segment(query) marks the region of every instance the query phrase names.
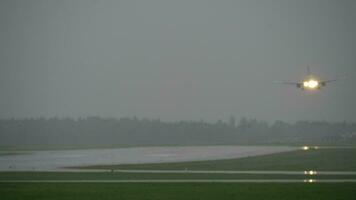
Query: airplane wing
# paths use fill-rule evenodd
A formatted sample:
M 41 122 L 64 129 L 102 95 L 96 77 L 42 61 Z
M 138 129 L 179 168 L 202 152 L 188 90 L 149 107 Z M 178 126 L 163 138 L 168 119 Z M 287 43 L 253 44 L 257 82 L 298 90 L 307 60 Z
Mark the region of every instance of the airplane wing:
M 276 81 L 273 83 L 284 84 L 293 85 L 297 85 L 302 84 L 298 82 L 286 81 Z
M 327 83 L 337 81 L 339 79 L 334 79 L 330 80 L 322 81 L 322 83 Z
M 334 79 L 333 79 L 322 81 L 322 83 L 327 84 L 325 83 L 334 82 L 340 80 L 346 79 L 347 78 L 346 75 L 344 75 L 338 78 Z

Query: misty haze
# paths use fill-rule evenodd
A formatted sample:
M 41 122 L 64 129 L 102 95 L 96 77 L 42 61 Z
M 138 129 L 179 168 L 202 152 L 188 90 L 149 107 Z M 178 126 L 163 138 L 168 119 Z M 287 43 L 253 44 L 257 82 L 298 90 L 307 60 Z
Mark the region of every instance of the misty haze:
M 349 0 L 240 0 L 233 1 L 187 0 L 0 0 L 0 199 L 142 199 L 262 199 L 351 199 L 356 196 L 356 94 L 355 89 L 356 53 L 356 2 Z

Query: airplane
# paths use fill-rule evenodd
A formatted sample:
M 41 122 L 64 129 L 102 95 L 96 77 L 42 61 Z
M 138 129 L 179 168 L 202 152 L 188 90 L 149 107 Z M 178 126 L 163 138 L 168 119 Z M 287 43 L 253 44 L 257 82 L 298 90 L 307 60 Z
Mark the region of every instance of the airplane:
M 326 80 L 322 80 L 310 74 L 310 66 L 307 66 L 307 77 L 303 80 L 299 82 L 283 81 L 277 81 L 277 83 L 292 85 L 294 85 L 298 88 L 304 90 L 318 90 L 325 86 L 327 85 L 325 84 L 332 82 L 337 81 L 337 79 Z

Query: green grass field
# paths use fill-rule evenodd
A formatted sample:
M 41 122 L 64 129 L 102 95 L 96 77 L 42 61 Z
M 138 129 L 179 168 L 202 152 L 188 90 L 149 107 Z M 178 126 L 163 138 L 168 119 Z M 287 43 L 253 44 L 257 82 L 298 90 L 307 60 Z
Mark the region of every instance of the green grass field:
M 309 150 L 305 151 L 303 150 L 259 156 L 235 159 L 218 160 L 208 161 L 185 162 L 173 163 L 145 164 L 102 166 L 90 166 L 85 168 L 125 169 L 153 169 L 162 170 L 169 169 L 180 170 L 184 169 L 195 170 L 298 170 L 305 171 L 303 170 L 334 171 L 356 171 L 356 148 L 342 148 L 338 149 L 325 149 Z
M 302 184 L 304 183 L 283 184 L 235 183 L 134 183 L 49 183 L 33 183 L 29 184 L 23 183 L 0 183 L 0 189 L 1 199 L 8 200 L 22 200 L 26 199 L 47 200 L 67 200 L 71 199 L 80 200 L 89 200 L 94 199 L 109 200 L 113 199 L 126 200 L 136 200 L 140 199 L 149 200 L 217 200 L 233 199 L 258 200 L 299 200 L 304 199 L 317 200 L 321 199 L 326 200 L 348 200 L 356 198 L 356 184 L 351 183 L 325 184 L 320 183 L 316 184 Z
M 29 153 L 27 152 L 13 151 L 0 151 L 0 156 L 4 156 L 15 155 L 19 155 Z

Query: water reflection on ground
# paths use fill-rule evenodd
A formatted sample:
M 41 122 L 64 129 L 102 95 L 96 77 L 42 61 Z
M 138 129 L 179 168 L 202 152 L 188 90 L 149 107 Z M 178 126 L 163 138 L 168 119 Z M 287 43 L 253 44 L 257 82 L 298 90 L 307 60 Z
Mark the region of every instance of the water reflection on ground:
M 122 164 L 150 163 L 167 162 L 192 161 L 222 159 L 247 157 L 295 150 L 299 149 L 297 147 L 275 146 L 186 146 L 184 147 L 145 147 L 127 148 L 105 149 L 71 150 L 41 151 L 34 151 L 31 153 L 0 156 L 0 171 L 9 170 L 13 171 L 22 170 L 52 170 L 65 167 L 76 166 L 99 165 Z

